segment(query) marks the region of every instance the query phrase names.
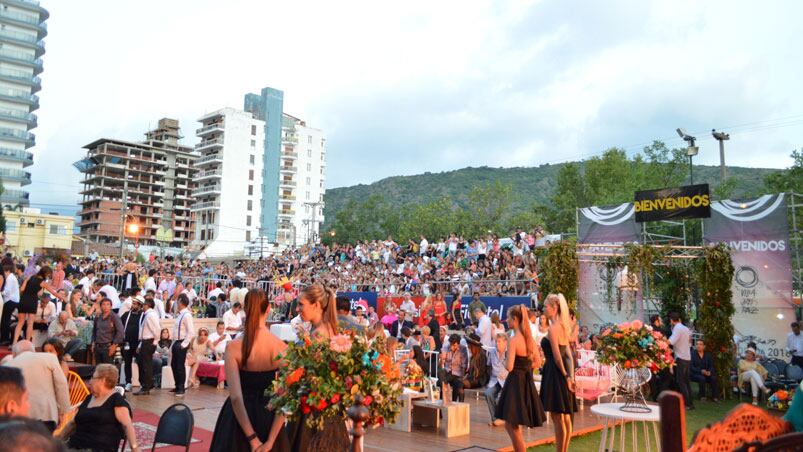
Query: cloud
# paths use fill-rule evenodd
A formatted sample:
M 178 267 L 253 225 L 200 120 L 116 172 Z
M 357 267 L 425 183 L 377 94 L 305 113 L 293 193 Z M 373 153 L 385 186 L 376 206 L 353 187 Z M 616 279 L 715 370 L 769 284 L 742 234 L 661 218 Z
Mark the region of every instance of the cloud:
M 152 1 L 113 3 L 96 0 L 44 3 L 51 11 L 33 171 L 32 202 L 69 205 L 77 201 L 79 175 L 69 164 L 83 156 L 82 146 L 102 136 L 136 140 L 162 116 L 180 118 L 188 144 L 195 142 L 196 119 L 206 112 L 225 106 L 242 107 L 242 95 L 268 85 L 285 91 L 285 110 L 326 131 L 329 145 L 327 187 L 371 182 L 392 175 L 448 170 L 469 166 L 528 166 L 588 157 L 616 145 L 634 152 L 657 137 L 679 146 L 673 131 L 678 126 L 699 134 L 701 153 L 695 162 L 718 163 L 718 151 L 708 132 L 713 127 L 731 132 L 727 160 L 730 165 L 785 167 L 803 127 L 802 93 L 797 80 L 803 65 L 797 55 L 797 21 L 803 5 L 793 1 L 760 5 L 743 2 L 571 2 L 543 1 L 342 2 Z

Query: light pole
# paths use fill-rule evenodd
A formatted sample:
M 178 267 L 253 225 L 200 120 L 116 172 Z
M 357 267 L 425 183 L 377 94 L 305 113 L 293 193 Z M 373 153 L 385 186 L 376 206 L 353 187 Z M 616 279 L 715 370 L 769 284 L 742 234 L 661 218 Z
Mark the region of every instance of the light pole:
M 694 185 L 693 178 L 693 165 L 692 160 L 693 156 L 698 155 L 699 148 L 695 146 L 696 138 L 686 133 L 684 129 L 680 128 L 675 130 L 682 139 L 688 143 L 686 150 L 686 154 L 689 158 L 690 185 Z
M 719 142 L 720 160 L 720 172 L 721 182 L 724 182 L 726 175 L 725 159 L 724 146 L 724 141 L 729 140 L 729 134 L 722 132 L 717 132 L 716 129 L 712 129 L 712 136 Z

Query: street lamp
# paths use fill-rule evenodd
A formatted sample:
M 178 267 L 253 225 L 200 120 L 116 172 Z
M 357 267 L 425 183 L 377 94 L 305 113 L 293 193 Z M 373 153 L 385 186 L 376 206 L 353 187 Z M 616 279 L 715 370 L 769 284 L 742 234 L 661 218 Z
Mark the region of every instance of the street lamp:
M 135 236 L 135 249 L 138 250 L 138 244 L 140 227 L 137 222 L 132 222 L 127 224 L 126 228 L 127 234 Z
M 726 175 L 725 159 L 724 148 L 724 141 L 729 140 L 729 134 L 722 132 L 717 132 L 716 129 L 712 129 L 712 136 L 719 142 L 720 160 L 720 172 L 721 182 L 724 182 Z
M 329 232 L 329 235 L 334 238 L 336 236 L 336 232 L 337 231 L 333 230 Z
M 681 138 L 688 143 L 686 150 L 686 154 L 689 158 L 690 181 L 690 185 L 694 185 L 693 178 L 693 169 L 692 160 L 693 156 L 698 155 L 699 148 L 695 146 L 696 138 L 688 134 L 685 130 L 681 128 L 677 128 L 676 131 Z

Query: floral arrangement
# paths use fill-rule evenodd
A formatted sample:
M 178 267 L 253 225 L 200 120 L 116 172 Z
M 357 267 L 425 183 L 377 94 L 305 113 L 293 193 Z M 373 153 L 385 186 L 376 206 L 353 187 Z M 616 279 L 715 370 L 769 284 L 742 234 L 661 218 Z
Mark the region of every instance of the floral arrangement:
M 654 372 L 672 365 L 674 361 L 672 352 L 667 338 L 638 319 L 611 327 L 601 333 L 601 344 L 597 352 L 598 360 L 604 364 L 620 364 L 626 369 L 633 369 L 645 367 Z
M 271 398 L 269 408 L 283 412 L 290 420 L 297 420 L 303 416 L 308 427 L 321 430 L 326 419 L 346 419 L 346 411 L 353 405 L 356 396 L 362 396 L 364 406 L 370 411 L 366 426 L 380 426 L 387 420 L 393 421 L 399 410 L 402 389 L 400 371 L 388 356 L 379 352 L 376 344 L 371 345 L 365 336 L 350 332 L 334 336 L 330 339 L 316 340 L 304 335 L 302 343 L 290 343 L 283 356 L 288 365 L 281 369 L 269 392 Z
M 423 379 L 424 375 L 423 371 L 419 365 L 414 360 L 410 360 L 407 366 L 406 371 L 406 375 L 403 380 L 403 385 L 412 389 L 420 391 L 423 387 Z
M 768 408 L 785 411 L 788 410 L 791 401 L 794 395 L 795 389 L 788 390 L 778 390 L 768 398 L 768 403 L 767 401 Z

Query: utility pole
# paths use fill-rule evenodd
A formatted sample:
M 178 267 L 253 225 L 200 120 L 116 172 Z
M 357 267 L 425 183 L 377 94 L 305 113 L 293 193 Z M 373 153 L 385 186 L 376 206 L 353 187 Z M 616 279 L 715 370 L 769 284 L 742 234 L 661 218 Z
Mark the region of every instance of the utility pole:
M 720 174 L 721 182 L 723 182 L 726 178 L 725 155 L 724 150 L 724 141 L 729 140 L 729 134 L 722 132 L 718 132 L 714 129 L 712 129 L 712 136 L 719 142 L 720 162 Z
M 688 143 L 688 145 L 686 149 L 686 153 L 689 159 L 690 185 L 694 185 L 693 178 L 693 164 L 692 162 L 693 156 L 697 155 L 699 150 L 695 145 L 696 141 L 696 137 L 690 135 L 682 128 L 675 129 L 678 134 L 682 139 Z
M 120 241 L 120 252 L 119 257 L 122 262 L 124 256 L 125 228 L 127 209 L 128 181 L 128 170 L 126 169 L 124 173 L 123 193 L 122 197 L 121 208 Z

